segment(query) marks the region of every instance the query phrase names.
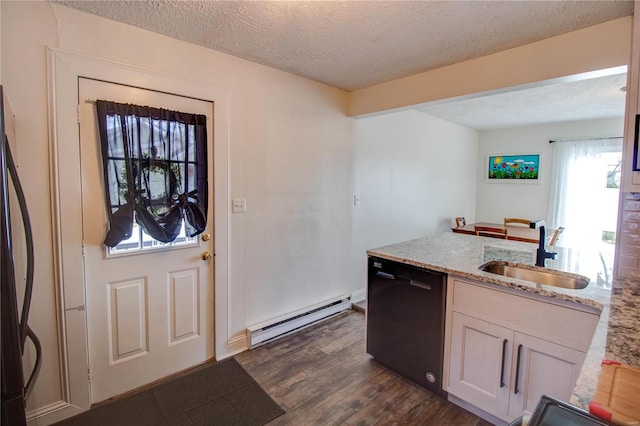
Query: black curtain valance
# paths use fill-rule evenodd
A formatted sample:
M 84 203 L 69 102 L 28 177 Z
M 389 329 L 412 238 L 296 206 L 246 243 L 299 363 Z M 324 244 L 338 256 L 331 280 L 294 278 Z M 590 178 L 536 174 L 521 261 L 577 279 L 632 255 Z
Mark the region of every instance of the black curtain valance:
M 100 136 L 106 200 L 109 216 L 109 229 L 104 241 L 107 246 L 114 247 L 131 236 L 134 219 L 148 235 L 162 242 L 171 242 L 178 236 L 184 219 L 186 234 L 191 237 L 203 232 L 206 227 L 208 205 L 206 116 L 156 108 L 98 100 L 96 103 Z

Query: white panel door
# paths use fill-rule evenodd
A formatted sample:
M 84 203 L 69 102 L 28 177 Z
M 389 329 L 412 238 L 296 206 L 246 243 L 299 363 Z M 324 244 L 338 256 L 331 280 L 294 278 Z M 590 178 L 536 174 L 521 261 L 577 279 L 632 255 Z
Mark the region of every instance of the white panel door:
M 514 332 L 509 329 L 456 312 L 452 312 L 450 363 L 448 392 L 495 415 L 502 416 L 508 414 L 509 402 L 509 383 L 511 356 Z
M 213 312 L 213 260 L 202 260 L 205 252 L 213 252 L 214 240 L 199 238 L 191 245 L 109 257 L 103 242 L 107 228 L 107 219 L 95 101 L 100 99 L 207 115 L 209 196 L 207 229 L 201 236 L 213 233 L 213 140 L 213 104 L 209 102 L 89 79 L 79 78 L 79 109 L 82 188 L 82 225 L 85 278 L 91 401 L 95 403 L 136 388 L 214 357 Z

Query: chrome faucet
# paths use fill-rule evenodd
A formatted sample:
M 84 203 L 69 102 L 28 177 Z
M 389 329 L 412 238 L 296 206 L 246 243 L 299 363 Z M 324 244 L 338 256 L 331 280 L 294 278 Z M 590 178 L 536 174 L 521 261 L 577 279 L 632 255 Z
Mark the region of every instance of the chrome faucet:
M 536 254 L 536 266 L 545 267 L 545 263 L 546 259 L 556 259 L 558 252 L 547 252 L 545 249 L 545 242 L 546 238 L 545 225 L 546 227 L 544 220 L 538 220 L 536 221 L 530 222 L 530 229 L 539 229 L 539 245 Z

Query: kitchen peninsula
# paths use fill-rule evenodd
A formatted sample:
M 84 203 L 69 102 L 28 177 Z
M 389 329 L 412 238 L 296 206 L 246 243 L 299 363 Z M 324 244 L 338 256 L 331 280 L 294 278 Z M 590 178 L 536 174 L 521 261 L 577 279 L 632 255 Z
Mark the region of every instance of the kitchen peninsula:
M 637 366 L 640 361 L 638 330 L 634 329 L 638 323 L 638 309 L 634 304 L 640 291 L 640 284 L 632 279 L 614 283 L 610 300 L 608 290 L 599 288 L 592 284 L 581 290 L 563 289 L 510 278 L 482 271 L 478 266 L 493 260 L 503 260 L 532 265 L 535 260 L 536 245 L 524 243 L 450 233 L 444 233 L 428 237 L 368 250 L 368 255 L 448 274 L 450 278 L 448 291 L 452 291 L 451 277 L 482 286 L 494 287 L 516 295 L 521 294 L 531 298 L 593 314 L 597 325 L 594 338 L 584 346 L 577 365 L 583 365 L 569 402 L 586 409 L 593 396 L 601 360 L 606 357 L 618 360 L 628 365 Z M 547 268 L 569 273 L 577 273 L 576 251 L 555 247 L 559 253 L 558 259 L 547 261 Z M 501 311 L 501 305 L 491 307 L 497 311 Z M 587 336 L 594 335 L 592 328 Z M 452 320 L 449 313 L 447 319 Z
M 368 250 L 367 254 L 402 263 L 484 282 L 569 302 L 573 302 L 590 308 L 598 314 L 602 311 L 603 305 L 591 297 L 591 286 L 581 290 L 572 290 L 538 284 L 481 271 L 478 267 L 491 260 L 501 260 L 534 265 L 537 246 L 534 244 L 454 233 L 442 233 L 437 235 Z M 559 247 L 553 247 L 559 254 L 557 260 L 547 260 L 547 268 L 568 273 L 577 273 L 575 269 L 576 265 L 566 260 L 572 255 L 570 250 Z

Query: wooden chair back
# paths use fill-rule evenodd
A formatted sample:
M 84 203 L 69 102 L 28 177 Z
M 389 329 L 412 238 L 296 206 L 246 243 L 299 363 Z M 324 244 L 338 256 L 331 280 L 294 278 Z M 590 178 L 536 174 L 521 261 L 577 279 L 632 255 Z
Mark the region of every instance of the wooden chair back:
M 456 217 L 455 219 L 457 228 L 458 227 L 465 226 L 466 224 L 465 218 L 463 217 Z
M 566 229 L 563 227 L 558 227 L 553 233 L 550 240 L 549 245 L 550 246 L 555 246 L 556 243 L 560 234 Z
M 506 239 L 508 235 L 508 229 L 504 228 L 500 228 L 484 226 L 475 226 L 475 232 L 477 236 L 483 236 L 495 238 Z
M 513 224 L 530 226 L 531 220 L 522 218 L 504 218 L 504 225 Z

